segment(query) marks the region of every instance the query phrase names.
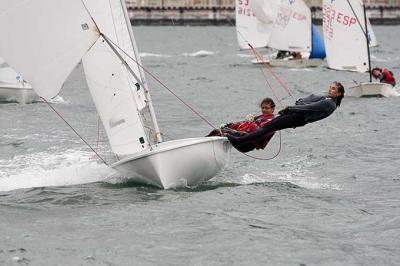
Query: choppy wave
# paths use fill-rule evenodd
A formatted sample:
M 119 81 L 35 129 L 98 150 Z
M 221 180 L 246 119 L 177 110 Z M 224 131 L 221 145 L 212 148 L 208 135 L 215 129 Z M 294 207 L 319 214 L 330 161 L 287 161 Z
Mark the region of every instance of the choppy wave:
M 139 53 L 140 57 L 171 57 L 171 55 L 162 54 L 148 53 L 140 53 L 140 55 Z
M 52 103 L 69 103 L 69 102 L 65 100 L 60 96 L 57 96 L 55 97 L 48 102 Z
M 191 53 L 185 53 L 181 54 L 184 56 L 191 57 L 204 57 L 214 55 L 218 53 L 218 52 L 209 51 L 203 50 L 199 50 L 199 51 Z
M 43 152 L 26 155 L 15 156 L 12 160 L 0 160 L 1 171 L 0 174 L 0 191 L 6 191 L 24 188 L 51 186 L 63 186 L 105 181 L 116 172 L 108 167 L 95 161 L 90 159 L 92 154 L 84 151 L 68 150 L 63 153 L 55 154 L 51 154 Z
M 249 165 L 245 168 L 249 168 L 248 172 L 238 176 L 233 176 L 229 173 L 225 173 L 222 182 L 227 182 L 242 185 L 247 185 L 263 183 L 289 183 L 302 188 L 313 189 L 342 190 L 342 187 L 331 180 L 324 180 L 307 170 L 309 168 L 313 166 L 307 157 L 302 157 L 290 162 L 284 163 L 285 167 L 277 171 L 262 171 L 253 165 Z

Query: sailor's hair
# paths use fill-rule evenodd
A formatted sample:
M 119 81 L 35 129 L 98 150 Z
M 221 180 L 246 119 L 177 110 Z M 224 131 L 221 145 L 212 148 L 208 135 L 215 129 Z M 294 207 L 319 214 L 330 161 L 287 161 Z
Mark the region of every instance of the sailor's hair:
M 267 104 L 271 106 L 270 107 L 273 109 L 275 108 L 275 104 L 273 100 L 271 98 L 267 97 L 263 99 L 260 104 L 260 106 L 261 108 L 263 104 Z
M 371 71 L 372 72 L 375 70 L 377 70 L 381 72 L 382 72 L 382 69 L 378 67 L 374 67 Z
M 341 102 L 342 98 L 343 99 L 345 92 L 344 86 L 343 86 L 340 82 L 336 81 L 332 83 L 335 84 L 336 87 L 339 93 L 340 91 L 341 95 L 336 98 L 336 105 L 339 106 L 340 106 Z

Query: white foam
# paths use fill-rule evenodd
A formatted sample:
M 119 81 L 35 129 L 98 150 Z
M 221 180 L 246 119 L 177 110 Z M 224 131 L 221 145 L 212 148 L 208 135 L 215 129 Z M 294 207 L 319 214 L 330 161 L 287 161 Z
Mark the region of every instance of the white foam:
M 204 57 L 216 54 L 217 52 L 208 51 L 204 50 L 199 50 L 199 51 L 192 53 L 185 53 L 181 54 L 184 56 L 193 57 Z
M 252 54 L 237 54 L 238 57 L 245 58 L 252 58 L 255 56 Z
M 139 53 L 140 57 L 171 57 L 171 55 L 158 54 L 152 53 L 140 53 L 140 55 Z
M 287 70 L 294 72 L 312 72 L 315 71 L 311 68 L 290 68 Z
M 400 86 L 398 85 L 394 87 L 392 91 L 390 96 L 395 97 L 396 97 L 400 96 Z
M 51 186 L 64 186 L 82 184 L 102 181 L 106 181 L 109 177 L 115 174 L 114 170 L 104 165 L 90 159 L 91 153 L 73 150 L 69 150 L 62 153 L 54 154 L 44 153 L 44 152 L 32 154 L 16 156 L 11 160 L 0 160 L 0 165 L 1 169 L 0 176 L 0 191 L 7 191 L 24 188 Z
M 252 173 L 247 173 L 243 175 L 234 177 L 230 177 L 228 181 L 244 185 L 248 185 L 252 184 L 274 182 L 287 183 L 287 182 L 303 188 L 312 189 L 342 190 L 342 187 L 339 185 L 334 183 L 327 179 L 321 180 L 321 178 L 308 171 L 307 169 L 314 165 L 307 157 L 302 157 L 290 162 L 285 163 L 285 167 L 278 170 L 272 171 L 264 171 L 256 168 L 252 169 Z M 254 167 L 248 166 L 250 168 Z M 257 174 L 253 173 L 257 172 Z
M 48 102 L 52 103 L 69 103 L 60 96 L 57 96 L 55 97 Z

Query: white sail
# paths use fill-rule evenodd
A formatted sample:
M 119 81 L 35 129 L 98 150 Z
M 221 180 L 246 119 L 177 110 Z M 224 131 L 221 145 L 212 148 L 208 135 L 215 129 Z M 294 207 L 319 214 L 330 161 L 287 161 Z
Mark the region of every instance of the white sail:
M 377 38 L 374 32 L 371 24 L 369 18 L 367 18 L 367 29 L 368 33 L 369 45 L 371 47 L 375 47 L 379 45 L 378 42 Z
M 277 13 L 268 46 L 280 50 L 302 52 L 311 52 L 311 47 L 312 36 L 311 33 L 311 12 L 307 5 L 301 0 L 281 0 L 278 6 Z
M 328 66 L 333 69 L 342 70 L 362 72 L 368 71 L 368 55 L 366 38 L 365 33 L 363 3 L 359 0 L 339 1 L 323 0 L 323 30 Z M 353 14 L 352 7 L 354 11 Z
M 264 2 L 264 0 L 236 0 L 236 20 L 237 38 L 240 49 L 249 49 L 248 42 L 255 48 L 266 47 L 268 42 L 270 31 L 272 24 L 273 20 L 267 21 L 266 19 L 262 20 L 256 18 L 253 10 L 257 9 L 260 4 L 260 2 Z M 260 11 L 260 17 L 264 16 Z
M 4 59 L 0 57 L 0 83 L 17 83 L 21 81 L 21 76 L 18 74 L 10 67 L 8 65 L 4 60 Z
M 7 36 L 7 41 L 0 42 L 0 53 L 9 65 L 19 73 L 32 85 L 39 96 L 48 99 L 57 95 L 65 80 L 81 58 L 96 41 L 99 36 L 95 25 L 85 9 L 81 0 L 43 0 L 39 1 L 31 0 L 1 0 L 0 19 L 0 36 Z
M 86 78 L 93 99 L 107 133 L 113 152 L 120 156 L 131 154 L 147 149 L 149 146 L 140 111 L 146 107 L 147 101 L 144 91 L 144 79 L 141 78 L 141 73 L 137 65 L 130 57 L 139 61 L 134 50 L 134 40 L 130 39 L 128 27 L 120 0 L 85 0 L 86 5 L 91 15 L 102 33 L 114 43 L 114 47 L 121 56 L 128 64 L 133 71 L 133 75 L 129 72 L 127 68 L 105 40 L 101 37 L 82 59 Z

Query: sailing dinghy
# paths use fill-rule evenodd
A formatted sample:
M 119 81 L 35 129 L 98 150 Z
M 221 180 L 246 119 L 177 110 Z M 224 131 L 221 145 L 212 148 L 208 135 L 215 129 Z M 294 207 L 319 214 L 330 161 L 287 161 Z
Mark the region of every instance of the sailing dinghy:
M 118 160 L 110 166 L 129 179 L 167 189 L 180 186 L 194 185 L 214 177 L 224 166 L 229 156 L 231 146 L 225 137 L 205 137 L 182 139 L 164 142 L 161 137 L 145 77 L 141 65 L 134 37 L 127 13 L 124 0 L 2 0 L 0 4 L 0 34 L 9 37 L 0 43 L 0 52 L 11 66 L 19 71 L 33 86 L 38 95 L 46 99 L 51 99 L 58 94 L 65 80 L 77 64 L 82 60 L 87 84 L 109 140 L 112 151 Z M 22 41 L 27 37 L 30 41 L 29 45 Z
M 365 7 L 362 1 L 358 0 L 339 1 L 323 0 L 323 30 L 327 56 L 327 63 L 329 68 L 339 70 L 361 72 L 369 72 L 370 76 L 370 81 L 361 83 L 355 86 L 349 88 L 351 96 L 360 97 L 365 97 L 380 96 L 387 97 L 395 95 L 393 88 L 390 84 L 376 82 L 372 82 L 370 55 L 369 46 L 372 45 L 368 42 L 372 39 L 373 45 L 377 45 L 375 36 L 372 30 L 367 29 L 370 25 L 366 16 Z
M 301 0 L 251 0 L 248 5 L 254 15 L 251 19 L 257 21 L 257 28 L 259 32 L 262 27 L 268 34 L 268 38 L 265 38 L 266 46 L 273 49 L 290 52 L 297 52 L 302 54 L 302 59 L 294 59 L 292 55 L 282 58 L 277 58 L 277 53 L 272 53 L 266 56 L 261 60 L 259 58 L 251 61 L 255 64 L 263 64 L 268 63 L 272 66 L 293 68 L 312 67 L 319 66 L 323 61 L 325 54 L 323 41 L 318 32 L 315 26 L 311 25 L 311 12 L 307 5 Z M 241 41 L 243 44 L 243 36 L 252 36 L 248 33 L 247 28 L 237 27 L 239 44 L 242 49 Z M 247 41 L 252 45 L 250 37 Z M 254 46 L 256 48 L 261 46 Z
M 270 66 L 298 68 L 305 67 L 316 67 L 322 64 L 325 55 L 323 43 L 315 26 L 312 25 L 311 20 L 311 12 L 308 6 L 301 0 L 281 0 L 278 4 L 277 12 L 271 33 L 270 39 L 268 43 L 269 47 L 279 50 L 301 53 L 302 55 L 302 59 L 296 59 L 292 57 L 288 57 L 283 59 L 270 59 Z
M 0 60 L 0 102 L 8 102 L 31 103 L 40 100 L 38 96 L 27 82 L 11 68 L 7 64 L 1 57 Z

